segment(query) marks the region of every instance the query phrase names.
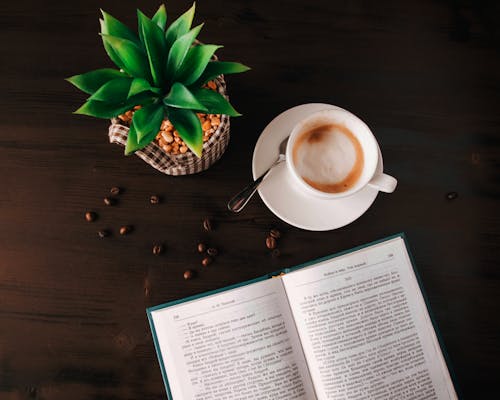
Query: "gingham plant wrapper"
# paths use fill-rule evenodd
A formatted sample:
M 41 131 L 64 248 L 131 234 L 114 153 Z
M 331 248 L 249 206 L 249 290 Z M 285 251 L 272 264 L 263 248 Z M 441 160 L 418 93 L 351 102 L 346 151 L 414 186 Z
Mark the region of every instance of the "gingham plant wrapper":
M 226 149 L 229 142 L 230 134 L 230 123 L 228 115 L 221 115 L 221 122 L 218 128 L 212 135 L 208 141 L 204 142 L 203 146 L 202 157 L 198 158 L 195 154 L 190 151 L 184 154 L 175 155 L 167 153 L 154 141 L 144 148 L 134 153 L 154 168 L 165 174 L 177 176 L 197 173 L 207 169 L 219 159 Z M 120 123 L 120 120 L 114 118 L 109 128 L 109 139 L 110 143 L 115 143 L 124 146 L 126 145 L 129 127 Z M 215 80 L 218 92 L 227 98 L 225 82 L 222 75 Z

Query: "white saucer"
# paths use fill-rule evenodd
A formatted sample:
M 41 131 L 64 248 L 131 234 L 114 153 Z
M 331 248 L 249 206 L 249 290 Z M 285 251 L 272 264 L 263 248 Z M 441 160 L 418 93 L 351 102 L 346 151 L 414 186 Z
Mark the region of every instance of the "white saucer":
M 378 190 L 368 186 L 351 196 L 333 200 L 327 200 L 314 197 L 299 190 L 293 182 L 285 161 L 274 168 L 261 185 L 258 191 L 264 203 L 276 216 L 293 226 L 312 231 L 324 231 L 340 228 L 354 221 L 364 214 L 372 204 L 378 194 Z M 312 103 L 297 106 L 285 111 L 272 120 L 263 131 L 256 144 L 253 155 L 252 168 L 254 179 L 259 176 L 269 168 L 277 158 L 279 145 L 291 132 L 295 124 L 312 113 L 323 110 L 337 107 L 327 104 Z M 382 158 L 380 156 L 377 168 L 378 173 L 383 171 Z

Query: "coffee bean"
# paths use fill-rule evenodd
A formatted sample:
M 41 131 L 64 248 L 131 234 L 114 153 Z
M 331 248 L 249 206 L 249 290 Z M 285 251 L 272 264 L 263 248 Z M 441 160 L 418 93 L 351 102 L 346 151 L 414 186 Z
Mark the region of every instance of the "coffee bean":
M 202 263 L 201 261 L 203 267 L 207 267 L 209 265 L 213 262 L 213 259 L 210 257 L 205 257 L 204 259 L 203 257 Z
M 37 388 L 35 387 L 29 387 L 28 389 L 28 393 L 31 398 L 35 398 L 37 394 Z
M 273 258 L 278 258 L 281 254 L 280 250 L 277 248 L 276 248 L 272 250 L 271 254 Z
M 102 238 L 108 237 L 110 235 L 110 231 L 105 229 L 101 229 L 103 230 L 99 230 L 98 233 L 99 237 Z
M 197 245 L 197 249 L 199 253 L 204 253 L 206 249 L 206 245 L 204 243 L 200 243 Z
M 207 217 L 203 219 L 203 227 L 205 231 L 209 232 L 213 231 L 213 225 L 211 220 Z
M 446 194 L 447 201 L 448 200 L 453 200 L 457 198 L 458 197 L 458 193 L 453 191 L 454 192 L 450 192 Z
M 193 278 L 195 274 L 193 270 L 186 270 L 183 275 L 183 276 L 185 280 L 189 280 Z
M 85 218 L 87 222 L 92 222 L 96 220 L 97 216 L 97 214 L 95 212 L 89 211 L 85 213 Z
M 274 238 L 277 239 L 279 239 L 281 236 L 281 232 L 277 229 L 274 228 L 270 230 L 269 235 Z
M 265 242 L 268 249 L 275 249 L 277 245 L 276 239 L 273 237 L 272 236 L 268 236 L 266 239 L 266 242 Z
M 118 187 L 112 187 L 110 190 L 111 195 L 115 196 L 120 194 L 121 193 L 121 189 Z
M 116 204 L 116 200 L 113 198 L 109 197 L 105 197 L 103 201 L 106 206 L 112 206 Z
M 154 195 L 150 196 L 150 203 L 154 205 L 159 204 L 161 200 L 159 196 L 157 195 Z
M 119 231 L 120 235 L 126 235 L 130 233 L 133 229 L 133 227 L 129 225 L 125 225 L 125 226 L 120 227 Z
M 207 249 L 207 254 L 212 257 L 214 257 L 218 255 L 218 250 L 215 248 L 212 247 Z
M 154 255 L 158 255 L 164 252 L 164 246 L 161 244 L 155 244 L 154 246 L 153 244 L 152 252 Z

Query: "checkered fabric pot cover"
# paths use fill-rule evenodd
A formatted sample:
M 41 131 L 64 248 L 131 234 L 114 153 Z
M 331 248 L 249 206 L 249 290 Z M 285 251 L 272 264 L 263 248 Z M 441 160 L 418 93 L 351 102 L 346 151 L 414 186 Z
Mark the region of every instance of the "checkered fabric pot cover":
M 144 148 L 135 152 L 135 154 L 156 169 L 163 173 L 176 176 L 192 174 L 200 172 L 208 168 L 220 158 L 226 149 L 229 142 L 230 132 L 230 123 L 228 115 L 221 115 L 221 122 L 216 132 L 214 132 L 208 141 L 204 142 L 203 146 L 202 157 L 198 158 L 195 154 L 190 151 L 184 154 L 175 155 L 167 153 L 154 141 Z M 109 138 L 110 142 L 125 146 L 129 129 L 126 125 L 122 124 L 120 120 L 115 118 L 112 122 L 109 128 Z M 227 98 L 225 81 L 222 75 L 215 80 L 218 92 Z

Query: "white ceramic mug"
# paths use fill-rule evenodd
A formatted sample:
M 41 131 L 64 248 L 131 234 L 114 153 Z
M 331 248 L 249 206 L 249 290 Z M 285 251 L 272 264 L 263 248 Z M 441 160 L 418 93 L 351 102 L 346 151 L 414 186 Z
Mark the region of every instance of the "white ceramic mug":
M 373 134 L 369 128 L 363 121 L 353 114 L 346 110 L 338 107 L 314 113 L 302 120 L 295 126 L 290 135 L 287 146 L 286 155 L 286 161 L 288 169 L 299 187 L 308 193 L 320 198 L 332 199 L 349 196 L 359 191 L 368 185 L 380 191 L 388 193 L 392 193 L 395 189 L 397 185 L 397 180 L 392 176 L 382 173 L 377 173 L 377 166 L 380 156 L 378 144 Z M 298 137 L 312 127 L 325 123 L 334 123 L 338 125 L 344 125 L 358 140 L 362 148 L 364 159 L 364 164 L 361 174 L 355 183 L 347 190 L 341 192 L 331 193 L 321 191 L 311 186 L 303 180 L 297 171 L 292 156 L 295 143 Z

